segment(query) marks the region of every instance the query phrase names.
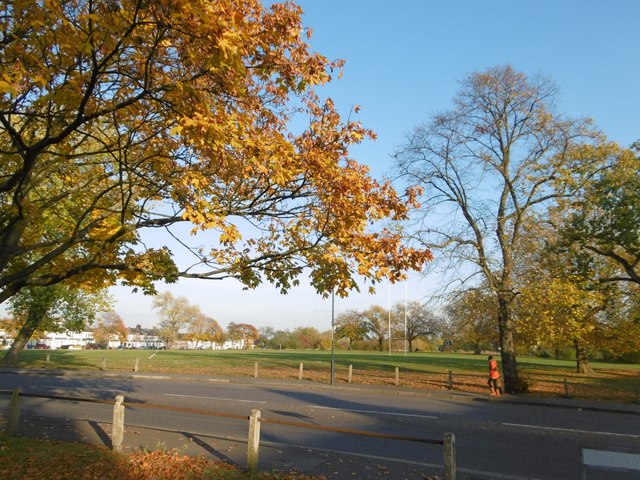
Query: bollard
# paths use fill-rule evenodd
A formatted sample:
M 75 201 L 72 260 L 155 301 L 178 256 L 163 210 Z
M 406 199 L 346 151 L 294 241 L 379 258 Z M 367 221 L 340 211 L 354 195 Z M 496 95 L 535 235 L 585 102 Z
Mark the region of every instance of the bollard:
M 444 433 L 444 480 L 455 480 L 456 476 L 456 460 L 455 439 L 455 435 L 452 433 Z
M 258 362 L 255 362 L 254 365 L 254 378 L 258 378 Z
M 451 370 L 448 371 L 449 385 L 449 390 L 453 390 L 453 375 Z
M 139 357 L 137 357 L 134 364 L 134 368 L 133 370 L 134 372 L 138 372 L 139 368 Z
M 102 365 L 101 369 L 103 370 L 101 371 L 106 371 L 106 360 L 107 359 L 103 358 Z
M 7 421 L 7 436 L 14 436 L 16 433 L 19 425 L 20 417 L 20 393 L 23 391 L 18 387 L 13 390 L 10 404 L 9 417 Z
M 565 393 L 564 394 L 565 398 L 569 398 L 569 392 L 568 383 L 566 378 L 564 378 L 564 389 Z
M 49 364 L 50 360 L 50 354 L 48 354 L 46 355 L 46 359 L 45 361 L 47 365 Z
M 398 386 L 399 384 L 399 367 L 395 367 L 395 385 Z
M 351 383 L 352 381 L 353 366 L 351 365 L 349 365 L 348 376 L 348 383 Z
M 301 362 L 299 366 L 299 372 L 298 379 L 301 380 L 303 379 L 303 362 Z
M 124 433 L 124 416 L 125 408 L 123 404 L 124 399 L 124 395 L 116 395 L 113 413 L 112 432 L 112 449 L 115 451 L 122 451 L 122 444 Z
M 247 467 L 249 471 L 253 473 L 257 471 L 258 467 L 259 454 L 260 432 L 260 424 L 261 412 L 257 409 L 253 409 L 251 412 L 249 427 L 247 455 Z

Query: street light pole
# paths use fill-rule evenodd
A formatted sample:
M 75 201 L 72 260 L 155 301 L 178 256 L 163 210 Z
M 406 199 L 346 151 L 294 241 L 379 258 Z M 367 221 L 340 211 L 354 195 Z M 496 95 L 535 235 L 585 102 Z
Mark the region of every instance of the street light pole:
M 331 318 L 331 362 L 330 385 L 334 385 L 335 364 L 334 361 L 334 335 L 335 313 L 335 288 L 332 292 Z

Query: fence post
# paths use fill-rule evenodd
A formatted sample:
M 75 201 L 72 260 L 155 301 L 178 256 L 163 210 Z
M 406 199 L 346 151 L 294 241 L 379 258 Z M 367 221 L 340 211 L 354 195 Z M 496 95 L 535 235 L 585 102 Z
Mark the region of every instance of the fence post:
M 102 371 L 106 371 L 106 358 L 103 358 L 102 363 L 102 368 L 101 366 Z
M 456 459 L 455 436 L 453 433 L 444 433 L 444 480 L 455 480 L 456 476 Z
M 139 368 L 139 357 L 137 357 L 134 364 L 134 370 L 132 371 L 137 372 L 138 372 Z
M 249 418 L 249 427 L 247 457 L 247 467 L 250 472 L 256 472 L 258 467 L 260 435 L 260 424 L 261 412 L 257 409 L 253 409 Z
M 303 362 L 301 362 L 299 366 L 299 374 L 298 379 L 301 380 L 302 380 L 303 376 Z
M 453 390 L 453 375 L 451 370 L 449 370 L 448 373 L 449 390 Z
M 348 383 L 351 383 L 352 381 L 353 366 L 351 365 L 349 365 L 348 376 Z
M 255 362 L 254 365 L 254 378 L 258 378 L 258 362 Z
M 399 367 L 395 367 L 395 385 L 398 386 L 399 384 Z
M 20 415 L 20 394 L 22 391 L 20 387 L 13 389 L 10 405 L 9 416 L 7 424 L 7 435 L 12 436 L 16 434 L 19 425 Z
M 50 361 L 50 354 L 47 354 L 46 356 L 46 360 L 45 360 L 47 367 Z
M 113 413 L 112 432 L 112 449 L 115 451 L 122 451 L 122 444 L 124 433 L 124 413 L 125 409 L 123 403 L 124 399 L 124 395 L 116 395 Z
M 565 395 L 564 393 L 565 398 L 569 398 L 569 392 L 568 383 L 566 378 L 564 378 L 564 387 Z

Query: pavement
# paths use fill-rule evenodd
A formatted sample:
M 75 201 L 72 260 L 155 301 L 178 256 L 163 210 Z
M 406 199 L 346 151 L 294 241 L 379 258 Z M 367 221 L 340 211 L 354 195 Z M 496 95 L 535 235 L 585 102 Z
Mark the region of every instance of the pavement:
M 69 377 L 84 376 L 127 379 L 188 380 L 206 382 L 223 382 L 261 386 L 276 386 L 294 389 L 366 392 L 370 394 L 401 395 L 418 395 L 422 397 L 459 402 L 494 402 L 520 404 L 640 415 L 640 404 L 626 404 L 566 398 L 542 398 L 523 396 L 504 395 L 498 398 L 474 393 L 417 389 L 387 385 L 368 385 L 340 383 L 335 385 L 321 384 L 304 380 L 243 377 L 231 377 L 113 372 L 14 369 L 0 368 L 0 378 L 3 373 L 50 375 Z M 442 466 L 417 462 L 413 464 L 349 454 L 327 450 L 311 449 L 260 441 L 260 469 L 285 473 L 293 471 L 333 479 L 353 478 L 364 479 L 378 479 L 382 478 L 434 480 L 442 478 Z M 210 435 L 195 435 L 185 432 L 170 431 L 127 424 L 125 428 L 123 451 L 148 450 L 176 450 L 184 455 L 203 456 L 218 461 L 225 462 L 245 468 L 247 455 L 247 439 Z M 56 419 L 34 416 L 22 416 L 18 435 L 34 436 L 66 441 L 77 441 L 90 444 L 111 446 L 111 424 L 84 420 L 66 419 Z M 479 474 L 469 475 L 459 472 L 457 479 L 462 480 L 487 480 Z

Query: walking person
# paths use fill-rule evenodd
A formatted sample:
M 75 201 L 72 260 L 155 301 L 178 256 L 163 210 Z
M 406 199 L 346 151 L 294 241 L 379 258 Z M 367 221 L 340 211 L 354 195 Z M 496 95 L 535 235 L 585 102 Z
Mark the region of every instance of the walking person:
M 500 388 L 498 385 L 498 379 L 500 378 L 500 374 L 498 370 L 498 366 L 496 361 L 493 356 L 488 356 L 489 368 L 489 375 L 488 384 L 491 390 L 491 396 L 500 396 Z

